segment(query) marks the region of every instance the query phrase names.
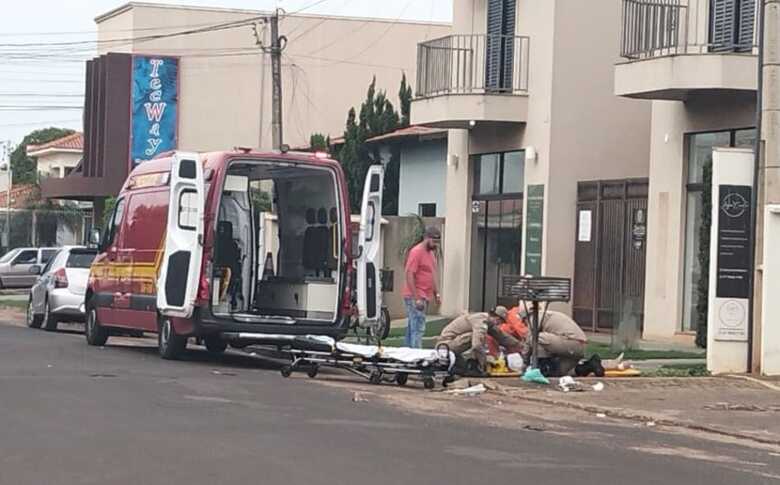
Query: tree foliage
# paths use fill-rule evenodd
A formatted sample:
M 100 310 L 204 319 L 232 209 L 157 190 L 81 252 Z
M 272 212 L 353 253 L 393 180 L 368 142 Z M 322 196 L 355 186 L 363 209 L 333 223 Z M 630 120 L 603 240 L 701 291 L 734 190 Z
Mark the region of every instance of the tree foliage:
M 24 183 L 31 184 L 37 183 L 37 164 L 35 159 L 28 156 L 26 150 L 28 145 L 40 145 L 74 133 L 74 130 L 54 127 L 36 130 L 28 134 L 11 154 L 11 164 L 13 171 L 13 183 L 16 184 Z
M 383 163 L 379 146 L 366 143 L 368 139 L 408 126 L 410 117 L 412 92 L 404 74 L 399 91 L 400 112 L 396 110 L 385 91 L 377 90 L 375 76 L 369 85 L 365 99 L 358 110 L 351 108 L 348 113 L 344 135 L 344 142 L 334 155 L 341 163 L 346 175 L 350 198 L 350 202 L 353 212 L 358 212 L 361 204 L 364 183 L 368 169 L 371 165 Z M 397 214 L 400 167 L 400 152 L 397 147 L 392 147 L 389 160 L 385 160 L 385 178 L 382 214 L 391 215 Z
M 320 133 L 315 133 L 310 136 L 310 140 L 309 144 L 311 151 L 328 151 L 330 146 L 330 138 Z
M 700 270 L 700 275 L 696 290 L 697 299 L 696 306 L 696 316 L 697 326 L 696 345 L 702 348 L 707 348 L 707 334 L 709 299 L 710 258 L 712 213 L 712 163 L 708 162 L 703 167 L 703 182 L 704 188 L 701 193 L 702 203 L 702 218 L 699 230 L 699 248 L 698 259 Z

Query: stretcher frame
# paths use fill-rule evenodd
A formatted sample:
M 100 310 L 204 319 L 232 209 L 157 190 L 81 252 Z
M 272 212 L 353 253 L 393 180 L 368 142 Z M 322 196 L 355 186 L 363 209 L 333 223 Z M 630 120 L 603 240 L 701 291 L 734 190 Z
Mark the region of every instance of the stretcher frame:
M 435 388 L 437 381 L 441 383 L 442 387 L 446 387 L 454 381 L 452 354 L 448 346 L 441 343 L 436 349 L 440 357 L 445 350 L 447 358 L 439 358 L 433 361 L 424 361 L 412 363 L 408 363 L 378 355 L 369 357 L 336 349 L 330 352 L 318 350 L 289 349 L 285 352 L 290 356 L 291 363 L 282 367 L 281 372 L 283 377 L 290 377 L 293 373 L 305 371 L 310 378 L 316 378 L 321 367 L 340 369 L 363 378 L 376 385 L 386 382 L 394 382 L 400 386 L 405 386 L 410 376 L 421 379 L 425 389 L 431 390 Z

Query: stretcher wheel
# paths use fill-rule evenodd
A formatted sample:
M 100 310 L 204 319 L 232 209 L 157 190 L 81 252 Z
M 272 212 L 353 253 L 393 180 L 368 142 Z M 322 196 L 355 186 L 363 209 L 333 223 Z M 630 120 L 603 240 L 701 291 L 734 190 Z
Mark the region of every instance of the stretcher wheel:
M 311 366 L 307 371 L 307 373 L 308 377 L 313 379 L 314 378 L 318 375 L 319 368 L 315 365 L 316 366 Z
M 376 385 L 381 384 L 382 378 L 382 373 L 378 371 L 372 371 L 369 377 L 369 382 L 372 384 Z
M 425 377 L 423 380 L 424 388 L 428 390 L 431 390 L 435 388 L 435 382 L 433 378 L 431 377 Z
M 408 378 L 408 374 L 402 373 L 396 373 L 395 376 L 395 380 L 396 384 L 400 386 L 404 386 L 407 384 Z
M 286 378 L 290 377 L 292 375 L 293 371 L 291 366 L 283 366 L 280 371 L 282 376 Z
M 448 376 L 443 379 L 442 384 L 443 387 L 448 387 L 448 385 L 454 383 L 455 381 L 455 377 L 453 376 Z

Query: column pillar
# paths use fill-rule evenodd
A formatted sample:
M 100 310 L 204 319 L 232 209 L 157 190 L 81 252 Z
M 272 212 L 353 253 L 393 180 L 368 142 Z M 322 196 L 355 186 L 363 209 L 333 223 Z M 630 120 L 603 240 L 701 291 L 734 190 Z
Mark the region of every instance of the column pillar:
M 443 244 L 443 267 L 441 284 L 443 301 L 441 310 L 444 315 L 452 316 L 469 309 L 469 294 L 471 239 L 471 207 L 472 181 L 469 154 L 469 130 L 449 130 L 446 185 L 446 217 Z

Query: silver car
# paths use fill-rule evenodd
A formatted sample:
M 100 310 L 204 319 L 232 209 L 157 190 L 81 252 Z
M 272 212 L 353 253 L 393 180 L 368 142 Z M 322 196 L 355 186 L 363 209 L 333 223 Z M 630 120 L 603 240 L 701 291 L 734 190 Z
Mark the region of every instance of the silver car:
M 30 287 L 35 283 L 38 277 L 37 273 L 32 271 L 34 266 L 42 266 L 48 263 L 54 255 L 58 252 L 58 248 L 16 248 L 3 255 L 0 259 L 0 287 L 4 288 L 23 287 Z
M 41 275 L 31 289 L 27 313 L 27 325 L 32 328 L 44 328 L 51 331 L 56 330 L 60 321 L 83 321 L 85 314 L 84 305 L 86 289 L 91 265 L 98 250 L 81 247 L 64 247 L 41 269 L 35 266 L 32 271 Z

